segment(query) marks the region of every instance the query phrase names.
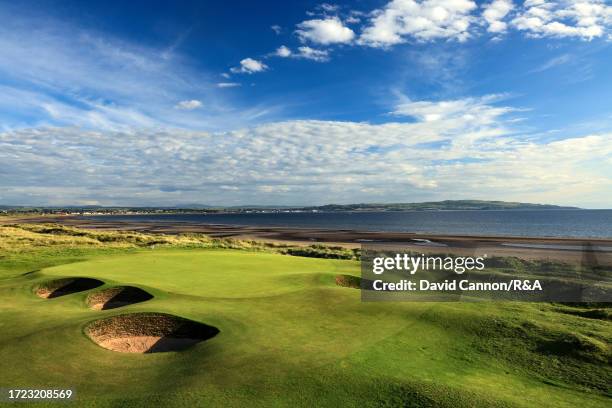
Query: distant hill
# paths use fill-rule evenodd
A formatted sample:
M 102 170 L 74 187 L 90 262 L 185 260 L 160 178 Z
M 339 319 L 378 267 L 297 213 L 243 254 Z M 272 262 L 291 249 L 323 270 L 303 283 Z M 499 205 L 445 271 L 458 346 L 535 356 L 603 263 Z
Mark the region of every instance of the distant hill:
M 333 204 L 318 206 L 311 206 L 299 207 L 263 205 L 243 206 L 232 206 L 228 207 L 197 204 L 192 204 L 170 207 L 161 207 L 147 206 L 140 207 L 132 206 L 128 207 L 114 206 L 65 206 L 61 207 L 29 206 L 0 206 L 0 213 L 12 212 L 25 213 L 92 213 L 117 214 L 130 213 L 153 214 L 200 213 L 228 213 L 261 212 L 271 213 L 276 212 L 297 212 L 312 211 L 330 212 L 353 211 L 415 211 L 472 210 L 525 210 L 578 209 L 578 207 L 560 206 L 555 205 L 497 201 L 473 200 L 447 200 L 443 201 L 410 203 L 370 203 L 348 204 Z
M 475 200 L 444 200 L 444 201 L 409 203 L 368 203 L 340 205 L 334 204 L 310 207 L 304 207 L 303 210 L 336 211 L 390 211 L 429 210 L 508 210 L 535 209 L 539 210 L 558 209 L 580 209 L 577 207 L 561 206 L 546 204 L 538 204 L 514 202 Z

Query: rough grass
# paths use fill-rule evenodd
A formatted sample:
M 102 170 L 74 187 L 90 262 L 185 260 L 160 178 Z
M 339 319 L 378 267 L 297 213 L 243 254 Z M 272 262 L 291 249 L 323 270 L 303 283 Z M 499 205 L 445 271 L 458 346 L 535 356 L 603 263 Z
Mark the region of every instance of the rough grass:
M 612 320 L 612 313 L 609 309 L 603 308 L 599 308 L 596 307 L 591 309 L 589 308 L 586 309 L 582 308 L 574 308 L 566 307 L 556 309 L 561 313 L 565 313 L 570 315 L 579 316 L 585 318 L 591 319 Z
M 56 224 L 13 224 L 11 225 L 0 225 L 0 254 L 54 248 L 60 249 L 73 248 L 93 248 L 116 249 L 143 248 L 201 248 L 236 249 L 273 252 L 297 256 L 333 259 L 359 259 L 359 250 L 318 244 L 307 246 L 301 246 L 270 243 L 251 240 L 240 240 L 225 238 L 219 239 L 210 237 L 204 234 L 191 233 L 175 234 L 155 234 L 126 231 L 103 231 L 78 228 Z
M 350 275 L 336 275 L 335 280 L 336 285 L 343 287 L 353 288 L 358 289 L 360 289 L 361 285 L 361 278 L 356 276 Z
M 612 376 L 612 355 L 609 342 L 610 328 L 604 324 L 599 326 L 599 331 L 590 326 L 588 330 L 570 320 L 550 321 L 532 321 L 514 318 L 502 320 L 485 318 L 478 320 L 478 324 L 471 329 L 478 334 L 480 340 L 473 345 L 480 350 L 498 358 L 502 357 L 512 365 L 519 366 L 523 369 L 557 384 L 570 383 L 583 389 L 597 391 L 612 397 L 612 384 L 609 380 Z
M 126 231 L 103 231 L 82 229 L 54 224 L 18 224 L 0 227 L 0 250 L 12 251 L 17 250 L 26 250 L 41 247 L 59 246 L 63 247 L 72 246 L 114 247 L 118 248 L 162 246 L 190 246 L 205 247 L 210 246 L 213 240 L 204 235 L 189 234 L 177 235 L 148 234 Z
M 335 246 L 329 246 L 318 244 L 317 244 L 306 247 L 292 247 L 280 250 L 280 252 L 284 254 L 296 256 L 313 257 L 331 259 L 337 259 L 360 260 L 360 249 L 357 248 L 351 249 Z

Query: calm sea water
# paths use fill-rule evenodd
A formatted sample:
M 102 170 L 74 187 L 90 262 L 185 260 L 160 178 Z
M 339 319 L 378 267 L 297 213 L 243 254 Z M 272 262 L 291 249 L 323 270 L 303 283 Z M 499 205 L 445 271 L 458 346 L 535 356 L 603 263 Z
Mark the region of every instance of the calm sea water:
M 195 214 L 173 215 L 127 215 L 91 216 L 85 218 L 99 220 L 149 222 L 170 222 L 251 226 L 264 226 L 343 229 L 370 231 L 404 232 L 446 234 L 557 237 L 589 237 L 612 238 L 612 210 L 471 210 L 469 211 L 425 211 L 385 212 L 281 213 L 251 214 L 211 214 L 207 215 Z

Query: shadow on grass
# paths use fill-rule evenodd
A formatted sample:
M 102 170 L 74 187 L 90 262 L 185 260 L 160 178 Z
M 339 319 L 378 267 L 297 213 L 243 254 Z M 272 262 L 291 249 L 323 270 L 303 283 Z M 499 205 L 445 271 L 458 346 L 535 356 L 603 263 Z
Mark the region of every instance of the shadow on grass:
M 100 286 L 104 284 L 104 282 L 96 279 L 88 278 L 67 278 L 50 281 L 41 285 L 36 289 L 36 294 L 40 297 L 49 299 L 89 290 Z
M 97 310 L 108 310 L 143 302 L 152 299 L 154 296 L 142 289 L 132 286 L 116 286 L 92 293 L 88 294 L 87 303 L 90 308 Z

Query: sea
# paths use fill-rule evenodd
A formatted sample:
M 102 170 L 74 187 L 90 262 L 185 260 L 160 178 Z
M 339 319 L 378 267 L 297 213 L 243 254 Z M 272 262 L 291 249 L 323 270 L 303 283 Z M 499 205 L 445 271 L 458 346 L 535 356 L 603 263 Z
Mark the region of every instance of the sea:
M 375 212 L 288 212 L 254 213 L 199 214 L 120 215 L 85 216 L 85 218 L 100 221 L 124 221 L 131 222 L 215 224 L 220 225 L 300 228 L 309 228 L 339 230 L 426 233 L 434 234 L 539 237 L 612 238 L 612 210 L 583 210 L 556 209 L 552 210 L 463 210 L 429 211 Z

